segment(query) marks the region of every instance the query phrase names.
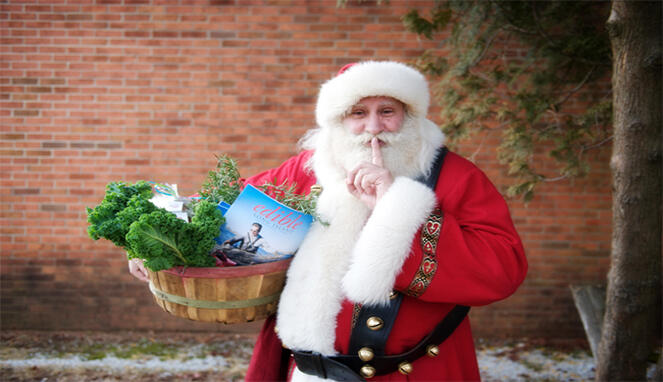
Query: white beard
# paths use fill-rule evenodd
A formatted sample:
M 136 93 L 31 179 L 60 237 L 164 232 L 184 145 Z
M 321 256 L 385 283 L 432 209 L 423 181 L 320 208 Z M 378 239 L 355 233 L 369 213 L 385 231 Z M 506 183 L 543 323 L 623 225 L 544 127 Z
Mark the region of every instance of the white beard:
M 371 138 L 376 137 L 386 144 L 381 149 L 385 166 L 392 174 L 394 178 L 398 176 L 415 177 L 420 175 L 421 171 L 418 165 L 418 156 L 421 148 L 422 138 L 416 120 L 406 117 L 401 129 L 396 132 L 382 132 L 376 136 L 366 132 L 356 135 L 341 126 L 331 129 L 329 138 L 332 151 L 345 172 L 349 172 L 362 162 L 370 162 L 372 157 L 372 150 L 370 144 Z

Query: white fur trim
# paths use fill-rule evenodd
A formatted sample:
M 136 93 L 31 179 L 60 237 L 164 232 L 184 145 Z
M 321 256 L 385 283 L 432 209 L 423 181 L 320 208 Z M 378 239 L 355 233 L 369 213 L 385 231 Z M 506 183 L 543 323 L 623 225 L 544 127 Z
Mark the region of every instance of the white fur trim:
M 312 226 L 293 259 L 287 273 L 287 281 L 280 299 L 277 315 L 278 334 L 284 345 L 291 349 L 315 351 L 325 355 L 334 355 L 336 320 L 344 296 L 341 287 L 342 277 L 347 271 L 353 246 L 367 219 L 369 210 L 362 202 L 350 195 L 343 183 L 341 187 L 325 187 L 318 200 L 317 211 L 328 225 L 315 222 Z
M 387 304 L 397 276 L 410 252 L 412 240 L 435 206 L 437 197 L 432 190 L 423 184 L 405 177 L 398 177 L 379 201 L 362 231 L 353 251 L 350 267 L 342 282 L 343 290 L 350 301 L 370 305 Z
M 384 62 L 366 61 L 355 65 L 323 84 L 320 90 L 316 107 L 316 120 L 319 126 L 329 126 L 339 122 L 343 115 L 356 103 L 363 98 L 371 96 L 388 96 L 399 100 L 408 106 L 410 114 L 417 119 L 425 118 L 429 105 L 429 93 L 427 80 L 420 72 L 402 63 L 385 61 Z

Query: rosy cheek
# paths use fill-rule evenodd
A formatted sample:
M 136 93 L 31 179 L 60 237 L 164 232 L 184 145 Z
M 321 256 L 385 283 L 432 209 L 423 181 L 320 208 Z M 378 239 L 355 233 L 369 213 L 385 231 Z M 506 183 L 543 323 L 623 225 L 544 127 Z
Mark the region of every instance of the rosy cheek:
M 363 132 L 363 124 L 362 124 L 357 121 L 351 120 L 347 120 L 343 123 L 350 133 L 355 134 L 355 135 L 360 134 Z
M 389 132 L 395 132 L 399 130 L 400 126 L 400 124 L 395 122 L 396 121 L 390 121 L 390 123 L 385 124 L 385 130 Z
M 403 118 L 395 118 L 389 121 L 391 122 L 387 125 L 387 130 L 390 132 L 395 132 L 399 131 L 403 124 L 404 120 Z

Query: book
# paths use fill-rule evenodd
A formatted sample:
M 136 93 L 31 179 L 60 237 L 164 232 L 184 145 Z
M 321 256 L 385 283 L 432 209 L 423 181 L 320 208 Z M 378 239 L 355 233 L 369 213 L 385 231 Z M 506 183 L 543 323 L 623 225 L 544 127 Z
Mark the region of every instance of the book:
M 227 209 L 224 214 L 226 220 L 220 230 L 220 235 L 215 239 L 218 245 L 213 252 L 222 262 L 232 265 L 250 265 L 286 259 L 293 256 L 306 235 L 313 221 L 312 216 L 293 209 L 274 199 L 251 185 L 247 185 L 234 202 L 229 206 L 218 206 L 222 210 Z

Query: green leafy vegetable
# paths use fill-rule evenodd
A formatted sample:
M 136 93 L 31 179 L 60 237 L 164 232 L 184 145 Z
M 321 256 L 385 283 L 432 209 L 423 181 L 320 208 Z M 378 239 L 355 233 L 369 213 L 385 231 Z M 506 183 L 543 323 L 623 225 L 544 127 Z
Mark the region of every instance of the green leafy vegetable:
M 209 254 L 215 243 L 214 238 L 218 236 L 220 227 L 224 219 L 216 204 L 204 200 L 197 203 L 191 223 L 177 218 L 175 214 L 155 206 L 150 200 L 153 196 L 152 187 L 148 182 L 140 181 L 133 185 L 120 182 L 112 182 L 107 185 L 105 198 L 96 208 L 87 208 L 89 225 L 88 233 L 92 239 L 106 238 L 126 250 L 129 258 L 140 258 L 145 260 L 145 266 L 154 271 L 166 269 L 179 265 L 199 267 L 215 266 L 215 260 Z
M 215 244 L 214 238 L 218 235 L 220 227 L 224 220 L 221 213 L 214 204 L 203 200 L 196 204 L 192 221 L 188 223 L 178 218 L 173 214 L 164 210 L 158 210 L 146 215 L 142 215 L 136 222 L 132 223 L 126 238 L 132 250 L 134 256 L 145 260 L 144 265 L 153 271 L 157 271 L 178 266 L 211 267 L 215 265 L 215 260 L 209 254 Z
M 158 209 L 149 200 L 152 195 L 152 189 L 150 184 L 142 180 L 132 185 L 121 182 L 112 182 L 107 185 L 105 197 L 101 203 L 93 209 L 87 207 L 88 221 L 88 234 L 93 239 L 106 238 L 118 246 L 131 252 L 125 238 L 131 224 L 144 214 L 148 214 Z

